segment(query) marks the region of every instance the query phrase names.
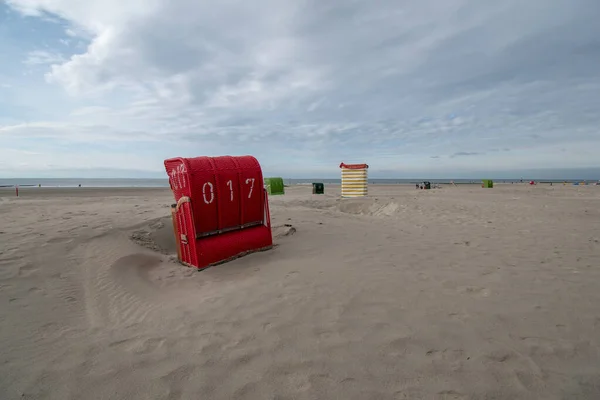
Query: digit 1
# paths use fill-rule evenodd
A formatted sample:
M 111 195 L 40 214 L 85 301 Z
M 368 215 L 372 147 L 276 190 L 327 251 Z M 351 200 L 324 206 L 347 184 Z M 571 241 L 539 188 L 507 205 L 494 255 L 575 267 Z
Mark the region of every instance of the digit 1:
M 232 180 L 228 180 L 230 181 L 227 181 L 227 185 L 229 186 L 230 192 L 230 201 L 233 202 L 233 193 Z

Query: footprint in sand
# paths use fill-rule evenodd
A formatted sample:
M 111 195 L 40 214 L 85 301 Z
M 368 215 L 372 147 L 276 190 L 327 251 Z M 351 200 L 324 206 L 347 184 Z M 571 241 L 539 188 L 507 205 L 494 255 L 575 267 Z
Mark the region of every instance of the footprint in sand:
M 146 339 L 134 338 L 132 339 L 128 339 L 120 340 L 110 343 L 108 347 L 116 347 L 125 351 L 138 354 L 155 352 L 154 351 L 161 347 L 162 347 L 166 339 L 162 338 L 152 338 Z
M 428 351 L 427 350 L 426 355 L 434 360 L 443 361 L 462 361 L 468 358 L 465 354 L 465 351 L 462 349 L 446 349 L 442 350 L 432 349 Z
M 11 268 L 8 266 L 4 266 L 0 263 L 0 280 L 4 281 L 12 279 L 19 274 L 18 270 L 13 269 L 15 268 Z
M 262 326 L 263 331 L 265 331 L 265 332 L 270 330 L 272 326 L 272 324 L 270 323 L 264 323 Z
M 453 312 L 448 314 L 448 316 L 452 319 L 462 322 L 466 321 L 469 317 L 469 315 L 463 312 Z
M 507 351 L 499 350 L 491 353 L 484 357 L 493 362 L 502 363 L 503 363 L 513 358 L 513 355 L 509 352 Z
M 297 271 L 292 271 L 287 274 L 286 274 L 285 278 L 290 278 L 295 276 L 299 274 L 299 272 Z
M 412 387 L 414 388 L 408 388 L 398 391 L 396 391 L 393 395 L 394 400 L 407 400 L 420 399 L 424 398 L 421 391 L 417 388 Z
M 452 390 L 445 390 L 437 393 L 437 395 L 436 399 L 443 400 L 461 400 L 469 398 L 465 395 L 459 392 Z
M 169 372 L 160 377 L 159 379 L 164 380 L 165 383 L 171 387 L 171 395 L 177 393 L 178 397 L 170 396 L 167 398 L 182 398 L 181 393 L 181 389 L 180 387 L 195 376 L 201 376 L 200 370 L 197 365 L 189 364 L 184 364 L 173 369 Z
M 8 284 L 0 284 L 0 291 L 2 291 L 6 289 L 10 289 L 14 287 L 14 285 Z
M 54 238 L 47 240 L 46 244 L 65 244 L 73 242 L 74 239 L 69 237 L 56 237 L 58 238 Z
M 515 350 L 511 348 L 501 348 L 493 351 L 483 356 L 482 360 L 484 364 L 501 364 L 503 369 L 507 368 L 513 376 L 522 386 L 528 390 L 535 390 L 540 388 L 543 383 L 541 378 L 542 374 L 540 366 L 527 354 Z
M 78 300 L 75 297 L 71 296 L 68 296 L 64 297 L 64 299 L 65 301 L 70 303 L 75 302 Z
M 488 276 L 493 274 L 497 274 L 497 273 L 500 268 L 496 267 L 497 268 L 487 270 L 482 272 L 480 275 L 481 276 Z
M 388 342 L 386 353 L 393 357 L 401 357 L 405 355 L 409 349 L 413 349 L 417 346 L 414 345 L 412 337 L 408 336 L 400 336 Z
M 44 292 L 43 289 L 42 289 L 38 287 L 32 287 L 27 291 L 30 293 L 42 293 Z
M 18 273 L 19 277 L 29 277 L 35 274 L 39 271 L 39 268 L 34 265 L 30 263 L 27 263 L 19 268 Z
M 488 288 L 473 286 L 468 286 L 466 287 L 460 288 L 460 292 L 479 297 L 487 297 L 490 295 L 490 291 Z
M 4 264 L 8 264 L 21 259 L 24 257 L 21 255 L 16 255 L 18 256 L 13 256 L 1 258 L 0 261 L 0 265 Z M 10 249 L 7 251 L 19 250 L 15 248 L 11 249 Z M 2 253 L 4 252 L 0 252 L 0 255 L 4 254 Z

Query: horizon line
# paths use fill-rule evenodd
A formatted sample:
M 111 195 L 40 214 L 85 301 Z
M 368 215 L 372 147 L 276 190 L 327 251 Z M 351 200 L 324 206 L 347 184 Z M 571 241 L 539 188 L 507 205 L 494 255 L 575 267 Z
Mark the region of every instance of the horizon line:
M 460 177 L 448 178 L 419 176 L 406 178 L 398 177 L 368 177 L 369 180 L 420 180 L 424 179 L 435 180 L 472 180 L 476 181 L 484 179 L 499 180 L 511 180 L 515 181 L 524 180 L 562 180 L 566 181 L 591 180 L 600 180 L 600 177 L 596 178 L 563 178 L 565 177 L 547 178 L 537 177 L 524 175 L 517 177 L 506 177 L 496 178 L 483 176 L 479 177 Z M 163 180 L 168 181 L 168 177 L 16 177 L 6 178 L 0 177 L 0 180 L 42 180 L 142 180 Z M 307 177 L 297 178 L 287 177 L 279 175 L 285 180 L 313 180 L 317 179 L 338 180 L 342 179 L 339 177 Z M 277 176 L 277 175 L 263 175 L 264 177 Z

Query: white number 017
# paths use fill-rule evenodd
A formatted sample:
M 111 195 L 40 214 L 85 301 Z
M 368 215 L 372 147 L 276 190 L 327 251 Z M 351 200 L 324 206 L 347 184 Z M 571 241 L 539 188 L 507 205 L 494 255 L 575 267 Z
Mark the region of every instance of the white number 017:
M 212 182 L 206 182 L 202 188 L 203 195 L 203 199 L 206 204 L 211 204 L 214 200 L 214 190 Z M 250 190 L 247 198 L 251 198 L 255 181 L 255 178 L 247 178 L 245 183 L 250 185 Z M 234 196 L 233 193 L 233 185 L 232 180 L 228 180 L 227 185 L 230 191 L 230 201 L 234 202 L 233 201 Z

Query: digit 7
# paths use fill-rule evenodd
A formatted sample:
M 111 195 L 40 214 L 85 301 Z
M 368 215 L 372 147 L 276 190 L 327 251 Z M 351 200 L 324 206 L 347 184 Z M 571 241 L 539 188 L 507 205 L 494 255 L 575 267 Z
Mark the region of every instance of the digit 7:
M 254 185 L 255 179 L 256 178 L 249 178 L 245 180 L 246 184 L 251 184 L 249 193 L 248 198 L 251 198 L 252 193 Z

